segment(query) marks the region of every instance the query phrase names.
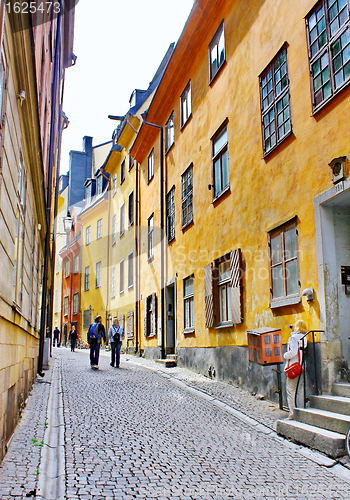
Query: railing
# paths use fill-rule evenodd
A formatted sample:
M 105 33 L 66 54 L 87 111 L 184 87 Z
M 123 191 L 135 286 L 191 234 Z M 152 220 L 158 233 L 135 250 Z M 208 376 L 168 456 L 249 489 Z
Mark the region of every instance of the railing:
M 317 373 L 316 354 L 315 333 L 324 333 L 324 330 L 312 330 L 307 332 L 301 337 L 303 357 L 302 355 L 302 370 L 298 378 L 295 396 L 295 407 L 297 407 L 297 399 L 299 386 L 301 377 L 303 376 L 304 382 L 304 408 L 306 407 L 306 403 L 310 400 L 306 396 L 306 373 L 305 366 L 306 360 L 304 342 L 305 337 L 312 332 L 313 342 L 313 359 L 314 365 L 315 389 L 316 395 L 319 395 L 319 390 Z

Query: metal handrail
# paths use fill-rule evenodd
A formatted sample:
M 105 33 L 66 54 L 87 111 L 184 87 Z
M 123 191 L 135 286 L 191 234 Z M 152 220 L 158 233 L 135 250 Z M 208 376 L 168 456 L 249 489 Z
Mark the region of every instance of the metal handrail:
M 317 373 L 316 357 L 315 338 L 315 333 L 324 333 L 324 330 L 310 330 L 303 335 L 300 340 L 302 341 L 302 350 L 303 354 L 302 358 L 302 369 L 299 375 L 296 389 L 295 398 L 295 406 L 297 409 L 297 402 L 298 390 L 301 377 L 303 373 L 304 381 L 304 408 L 306 407 L 306 403 L 310 400 L 306 396 L 306 374 L 305 365 L 306 359 L 305 354 L 304 339 L 308 334 L 312 333 L 313 341 L 313 353 L 314 367 L 315 383 L 315 387 L 316 395 L 319 395 L 319 391 Z

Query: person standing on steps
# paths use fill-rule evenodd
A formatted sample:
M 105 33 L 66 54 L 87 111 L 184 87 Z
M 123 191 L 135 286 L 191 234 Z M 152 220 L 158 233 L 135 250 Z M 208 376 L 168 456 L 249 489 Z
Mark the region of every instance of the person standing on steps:
M 122 341 L 124 336 L 124 329 L 120 326 L 119 322 L 118 317 L 114 317 L 113 322 L 109 329 L 108 333 L 110 341 L 111 349 L 111 362 L 110 364 L 112 367 L 119 368 L 120 360 L 120 350 L 122 345 Z
M 307 331 L 306 323 L 302 320 L 297 320 L 292 330 L 291 335 L 288 341 L 288 345 L 287 350 L 284 354 L 284 358 L 287 362 L 284 369 L 286 371 L 291 365 L 295 364 L 299 365 L 300 376 L 298 375 L 291 378 L 287 375 L 286 392 L 287 390 L 287 398 L 289 410 L 289 414 L 288 419 L 293 419 L 293 413 L 296 406 L 295 403 L 295 398 L 297 386 L 299 381 L 297 400 L 297 406 L 302 408 L 303 404 L 304 382 L 301 370 L 304 355 L 303 348 L 304 343 L 304 350 L 307 346 L 307 337 L 305 336 L 302 343 L 302 338 Z
M 75 326 L 76 325 L 72 325 L 72 327 L 69 333 L 69 338 L 71 345 L 71 352 L 74 352 L 77 340 L 77 332 Z
M 105 329 L 102 323 L 102 315 L 97 315 L 94 322 L 90 325 L 87 336 L 87 340 L 90 346 L 90 364 L 92 369 L 98 369 L 99 355 L 100 347 L 102 338 L 105 343 L 106 339 Z

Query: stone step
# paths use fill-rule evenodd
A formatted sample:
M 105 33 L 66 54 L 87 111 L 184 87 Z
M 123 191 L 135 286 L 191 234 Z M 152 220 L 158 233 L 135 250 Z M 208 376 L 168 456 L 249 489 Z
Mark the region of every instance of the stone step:
M 177 355 L 175 354 L 168 354 L 167 357 L 167 359 L 177 360 Z
M 177 366 L 177 364 L 176 360 L 172 359 L 165 358 L 167 359 L 157 359 L 155 360 L 156 362 L 161 364 L 165 366 L 166 367 L 173 367 Z
M 347 431 L 350 425 L 350 416 L 328 411 L 315 408 L 309 408 L 305 409 L 297 408 L 294 411 L 294 419 L 300 422 L 307 424 L 330 431 L 342 434 L 346 434 Z
M 277 433 L 293 441 L 324 453 L 332 458 L 336 458 L 345 455 L 345 435 L 316 427 L 302 422 L 286 419 L 286 420 L 277 420 Z
M 333 389 L 332 393 L 337 396 L 340 396 L 350 398 L 350 385 L 349 383 L 341 382 L 336 382 L 338 383 L 333 383 Z
M 319 396 L 313 395 L 315 396 L 310 396 L 310 405 L 311 407 L 342 414 L 346 415 L 350 415 L 350 398 L 339 396 L 325 395 Z

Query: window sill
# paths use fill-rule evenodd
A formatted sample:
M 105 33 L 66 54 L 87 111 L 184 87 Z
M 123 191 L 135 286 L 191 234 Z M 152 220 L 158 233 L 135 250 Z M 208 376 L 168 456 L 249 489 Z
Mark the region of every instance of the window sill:
M 134 285 L 130 285 L 130 287 L 128 284 L 128 290 L 131 291 L 134 287 Z
M 174 240 L 175 242 L 175 236 L 170 239 L 168 240 L 167 238 L 167 243 L 168 245 L 172 243 Z
M 270 308 L 272 309 L 289 305 L 293 305 L 297 304 L 301 302 L 301 297 L 298 293 L 298 295 L 294 295 L 289 297 L 284 297 L 277 299 L 272 299 L 270 303 Z
M 189 228 L 194 225 L 194 220 L 192 219 L 191 221 L 182 226 L 182 230 L 183 232 L 187 230 Z
M 313 107 L 312 118 L 316 115 L 322 110 L 334 99 L 340 94 L 342 90 L 350 84 L 350 79 L 349 79 L 341 85 L 334 93 L 323 102 L 317 106 Z
M 128 224 L 128 229 L 129 229 L 134 225 L 134 221 L 130 222 Z
M 224 322 L 226 323 L 221 323 L 216 326 L 215 329 L 220 329 L 227 328 L 231 327 L 231 329 L 234 325 L 234 323 L 232 322 Z
M 148 258 L 148 263 L 150 264 L 154 259 L 154 255 L 152 255 L 152 256 Z
M 230 185 L 227 186 L 227 187 L 222 190 L 219 194 L 214 197 L 213 198 L 212 202 L 213 204 L 217 202 L 222 196 L 229 192 L 230 192 Z
M 165 154 L 166 155 L 169 153 L 174 146 L 175 144 L 175 142 L 173 142 L 166 151 Z
M 195 333 L 195 328 L 185 328 L 183 331 L 183 333 L 184 335 L 193 334 Z
M 120 296 L 124 295 L 124 290 L 123 290 L 119 292 L 119 294 Z
M 146 340 L 155 338 L 158 336 L 155 334 L 150 334 L 152 335 L 147 335 L 146 338 Z
M 148 181 L 147 184 L 149 185 L 154 178 L 154 174 Z
M 291 127 L 291 130 L 274 146 L 266 152 L 264 152 L 263 157 L 263 159 L 267 158 L 269 155 L 276 151 L 276 149 L 282 145 L 286 139 L 295 134 L 293 134 L 293 130 Z
M 192 112 L 191 112 L 186 121 L 182 124 L 180 129 L 182 133 L 183 130 L 189 122 L 192 117 Z
M 124 236 L 125 232 L 121 233 L 120 232 L 119 238 L 120 236 L 120 239 Z

